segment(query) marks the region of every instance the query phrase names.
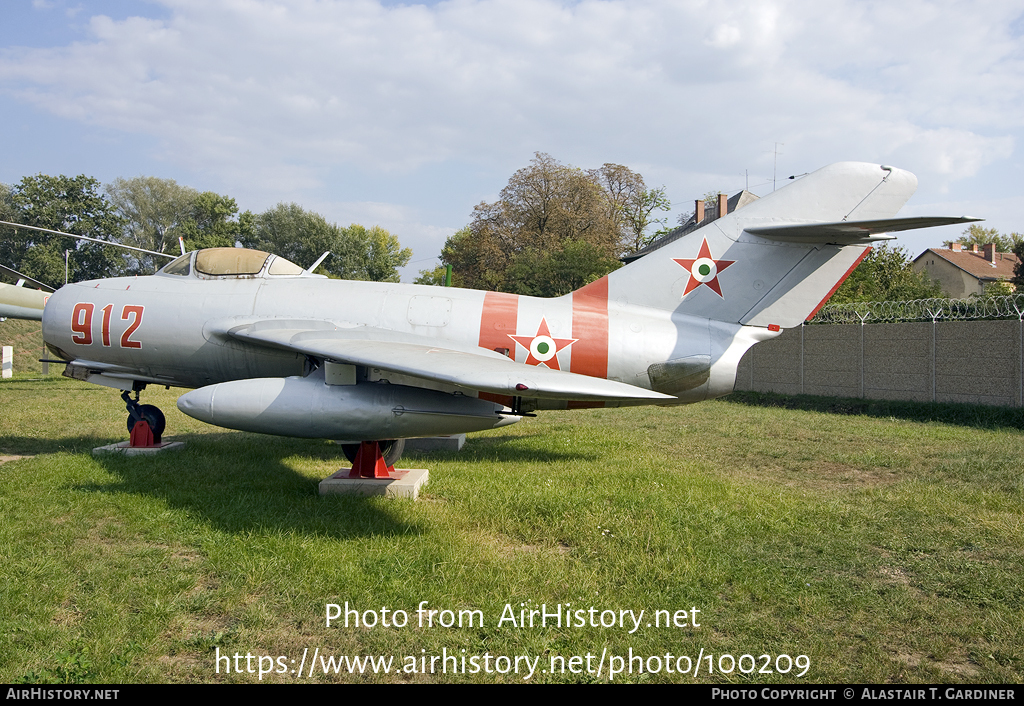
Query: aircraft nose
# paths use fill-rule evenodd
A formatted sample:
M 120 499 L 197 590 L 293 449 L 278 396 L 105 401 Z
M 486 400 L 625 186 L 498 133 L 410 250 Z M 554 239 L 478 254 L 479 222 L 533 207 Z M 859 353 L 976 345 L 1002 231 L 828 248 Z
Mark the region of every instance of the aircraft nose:
M 73 307 L 78 300 L 78 285 L 65 285 L 47 297 L 42 313 L 43 343 L 61 348 L 69 349 L 68 340 L 71 334 L 69 326 L 72 316 Z

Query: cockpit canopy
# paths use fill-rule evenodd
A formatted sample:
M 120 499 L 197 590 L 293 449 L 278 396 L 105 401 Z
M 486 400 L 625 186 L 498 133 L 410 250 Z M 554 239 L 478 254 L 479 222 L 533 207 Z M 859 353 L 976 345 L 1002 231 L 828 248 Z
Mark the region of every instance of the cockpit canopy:
M 263 251 L 241 248 L 222 247 L 204 249 L 183 255 L 161 269 L 158 274 L 181 276 L 192 276 L 202 279 L 221 278 L 247 278 L 309 275 L 303 268 L 281 257 Z

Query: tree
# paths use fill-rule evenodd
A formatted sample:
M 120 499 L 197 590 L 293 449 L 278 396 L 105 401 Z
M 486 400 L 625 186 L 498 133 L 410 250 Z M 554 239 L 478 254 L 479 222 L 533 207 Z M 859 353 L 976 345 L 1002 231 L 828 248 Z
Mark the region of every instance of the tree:
M 494 204 L 481 204 L 474 210 L 473 229 L 492 228 L 509 256 L 528 247 L 547 249 L 567 240 L 584 240 L 613 252 L 619 247 L 619 234 L 613 208 L 591 174 L 577 168 L 561 164 L 546 154 L 538 153 L 528 167 L 516 171 L 500 194 L 501 198 Z
M 883 244 L 870 252 L 829 300 L 828 304 L 840 304 L 869 301 L 905 301 L 942 296 L 941 288 L 938 283 L 930 280 L 924 272 L 918 273 L 913 270 L 913 263 L 908 252 L 904 249 Z
M 649 236 L 646 232 L 651 225 L 664 223 L 664 219 L 656 219 L 651 216 L 655 210 L 667 211 L 671 210 L 671 204 L 666 195 L 664 186 L 658 189 L 647 189 L 642 176 L 622 165 L 606 163 L 600 169 L 590 172 L 592 179 L 601 187 L 609 217 L 620 236 L 620 243 L 623 253 L 635 252 L 648 243 L 653 236 Z
M 595 245 L 581 240 L 574 240 L 564 243 L 561 249 L 548 253 L 531 248 L 521 253 L 509 269 L 508 278 L 517 284 L 516 292 L 533 296 L 548 297 L 558 296 L 578 289 L 598 279 L 621 265 L 618 259 L 608 255 Z
M 446 286 L 447 268 L 444 264 L 430 269 L 420 270 L 419 275 L 414 281 L 415 284 L 438 286 Z
M 320 214 L 306 211 L 296 204 L 281 204 L 259 215 L 243 214 L 240 220 L 245 227 L 240 229 L 239 240 L 243 246 L 272 252 L 288 259 L 303 267 L 309 267 L 325 250 L 333 253 L 320 267 L 331 276 L 344 279 L 399 282 L 398 268 L 406 265 L 411 257 L 411 249 L 402 249 L 397 238 L 382 228 L 375 226 L 369 229 L 356 224 L 343 228 L 329 222 Z
M 624 215 L 624 220 L 630 235 L 630 252 L 635 252 L 648 244 L 664 230 L 660 230 L 648 236 L 646 232 L 651 225 L 665 225 L 667 219 L 658 219 L 652 218 L 652 213 L 657 210 L 666 211 L 671 210 L 671 204 L 665 193 L 665 186 L 658 189 L 644 189 L 639 191 L 627 205 Z
M 179 250 L 177 239 L 183 236 L 188 250 L 210 247 L 229 247 L 234 245 L 240 234 L 241 223 L 233 219 L 238 210 L 234 199 L 211 192 L 199 192 L 191 187 L 181 186 L 171 179 L 141 176 L 128 179 L 119 178 L 106 187 L 106 192 L 126 223 L 123 243 L 152 251 L 176 254 Z M 150 272 L 166 263 L 152 256 L 139 254 L 130 257 L 129 270 L 137 273 Z
M 1024 241 L 1024 235 L 1017 233 L 1011 233 L 1007 235 L 1001 235 L 996 228 L 985 228 L 975 222 L 962 232 L 962 237 L 957 241 L 944 241 L 943 246 L 949 248 L 955 242 L 959 242 L 969 247 L 973 245 L 981 246 L 991 243 L 995 243 L 997 252 L 1015 252 L 1015 248 Z
M 105 188 L 110 200 L 125 221 L 123 244 L 158 252 L 172 253 L 178 250 L 176 242 L 180 225 L 188 216 L 197 193 L 194 189 L 178 185 L 174 180 L 140 176 L 129 179 L 119 178 Z M 132 267 L 138 273 L 149 272 L 165 263 L 148 255 L 137 254 L 132 256 L 135 261 Z
M 511 264 L 510 259 L 502 247 L 493 229 L 484 227 L 475 231 L 468 226 L 459 230 L 447 239 L 441 254 L 441 260 L 444 265 L 452 265 L 453 272 L 452 281 L 453 286 L 489 290 L 500 290 L 504 288 L 507 270 Z
M 1014 266 L 1014 276 L 1010 283 L 1015 287 L 1015 291 L 1024 292 L 1024 240 L 1014 245 L 1013 252 L 1016 255 L 1017 261 Z
M 196 194 L 186 217 L 180 225 L 180 233 L 184 239 L 187 250 L 217 247 L 233 247 L 241 238 L 243 233 L 251 229 L 253 214 L 247 211 L 235 220 L 238 208 L 234 199 L 208 191 Z
M 246 220 L 252 222 L 248 232 L 242 233 L 240 237 L 242 246 L 275 253 L 307 268 L 325 251 L 329 250 L 337 255 L 343 248 L 341 230 L 336 225 L 328 223 L 321 215 L 306 211 L 294 203 L 288 204 L 280 203 L 275 207 L 259 215 L 246 214 Z M 344 276 L 331 268 L 333 257 L 320 266 L 326 271 L 339 276 Z
M 407 265 L 413 252 L 408 248 L 402 248 L 398 238 L 379 226 L 374 226 L 369 229 L 357 224 L 352 224 L 346 229 L 342 229 L 350 240 L 356 247 L 348 254 L 348 266 L 351 274 L 350 279 L 357 279 L 384 282 L 400 282 L 398 268 Z
M 656 210 L 670 208 L 663 189 L 647 190 L 642 177 L 623 166 L 607 163 L 599 169 L 587 171 L 560 163 L 547 154 L 537 153 L 529 165 L 515 172 L 495 203 L 482 203 L 474 208 L 471 223 L 448 239 L 441 253 L 442 262 L 453 266 L 453 282 L 457 286 L 522 293 L 564 294 L 619 267 L 619 255 L 636 249 L 646 241 L 645 230 L 657 221 L 651 217 Z
M 99 180 L 82 175 L 76 177 L 39 175 L 24 178 L 17 184 L 7 188 L 0 205 L 5 210 L 6 220 L 115 242 L 119 241 L 124 221 L 99 191 Z M 118 249 L 63 236 L 3 226 L 0 230 L 0 261 L 36 279 L 56 285 L 65 282 L 65 251 L 69 251 L 68 264 L 68 282 L 114 276 L 124 273 L 124 258 Z
M 1013 294 L 1015 290 L 1015 285 L 1009 281 L 1003 280 L 991 282 L 984 285 L 984 292 L 982 296 L 991 298 L 992 297 L 1008 296 Z

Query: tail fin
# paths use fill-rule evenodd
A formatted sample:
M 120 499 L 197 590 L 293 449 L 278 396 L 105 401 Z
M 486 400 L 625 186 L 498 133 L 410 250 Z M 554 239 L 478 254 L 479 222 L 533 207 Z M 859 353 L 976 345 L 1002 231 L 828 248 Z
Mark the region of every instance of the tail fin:
M 890 167 L 863 163 L 847 162 L 830 165 L 802 178 L 655 251 L 609 275 L 609 296 L 616 300 L 731 323 L 758 326 L 777 325 L 784 328 L 796 326 L 815 312 L 868 252 L 872 241 L 893 238 L 885 232 L 978 220 L 953 218 L 892 218 L 916 190 L 917 180 L 912 173 Z

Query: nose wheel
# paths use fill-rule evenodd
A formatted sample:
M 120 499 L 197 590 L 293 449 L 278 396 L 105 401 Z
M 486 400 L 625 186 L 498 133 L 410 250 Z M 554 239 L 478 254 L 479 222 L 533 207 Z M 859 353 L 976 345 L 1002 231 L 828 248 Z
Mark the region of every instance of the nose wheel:
M 164 414 L 157 406 L 146 404 L 139 404 L 139 392 L 135 391 L 135 399 L 132 400 L 128 391 L 124 391 L 121 396 L 128 412 L 127 425 L 131 440 L 131 446 L 150 446 L 159 445 L 166 424 Z

